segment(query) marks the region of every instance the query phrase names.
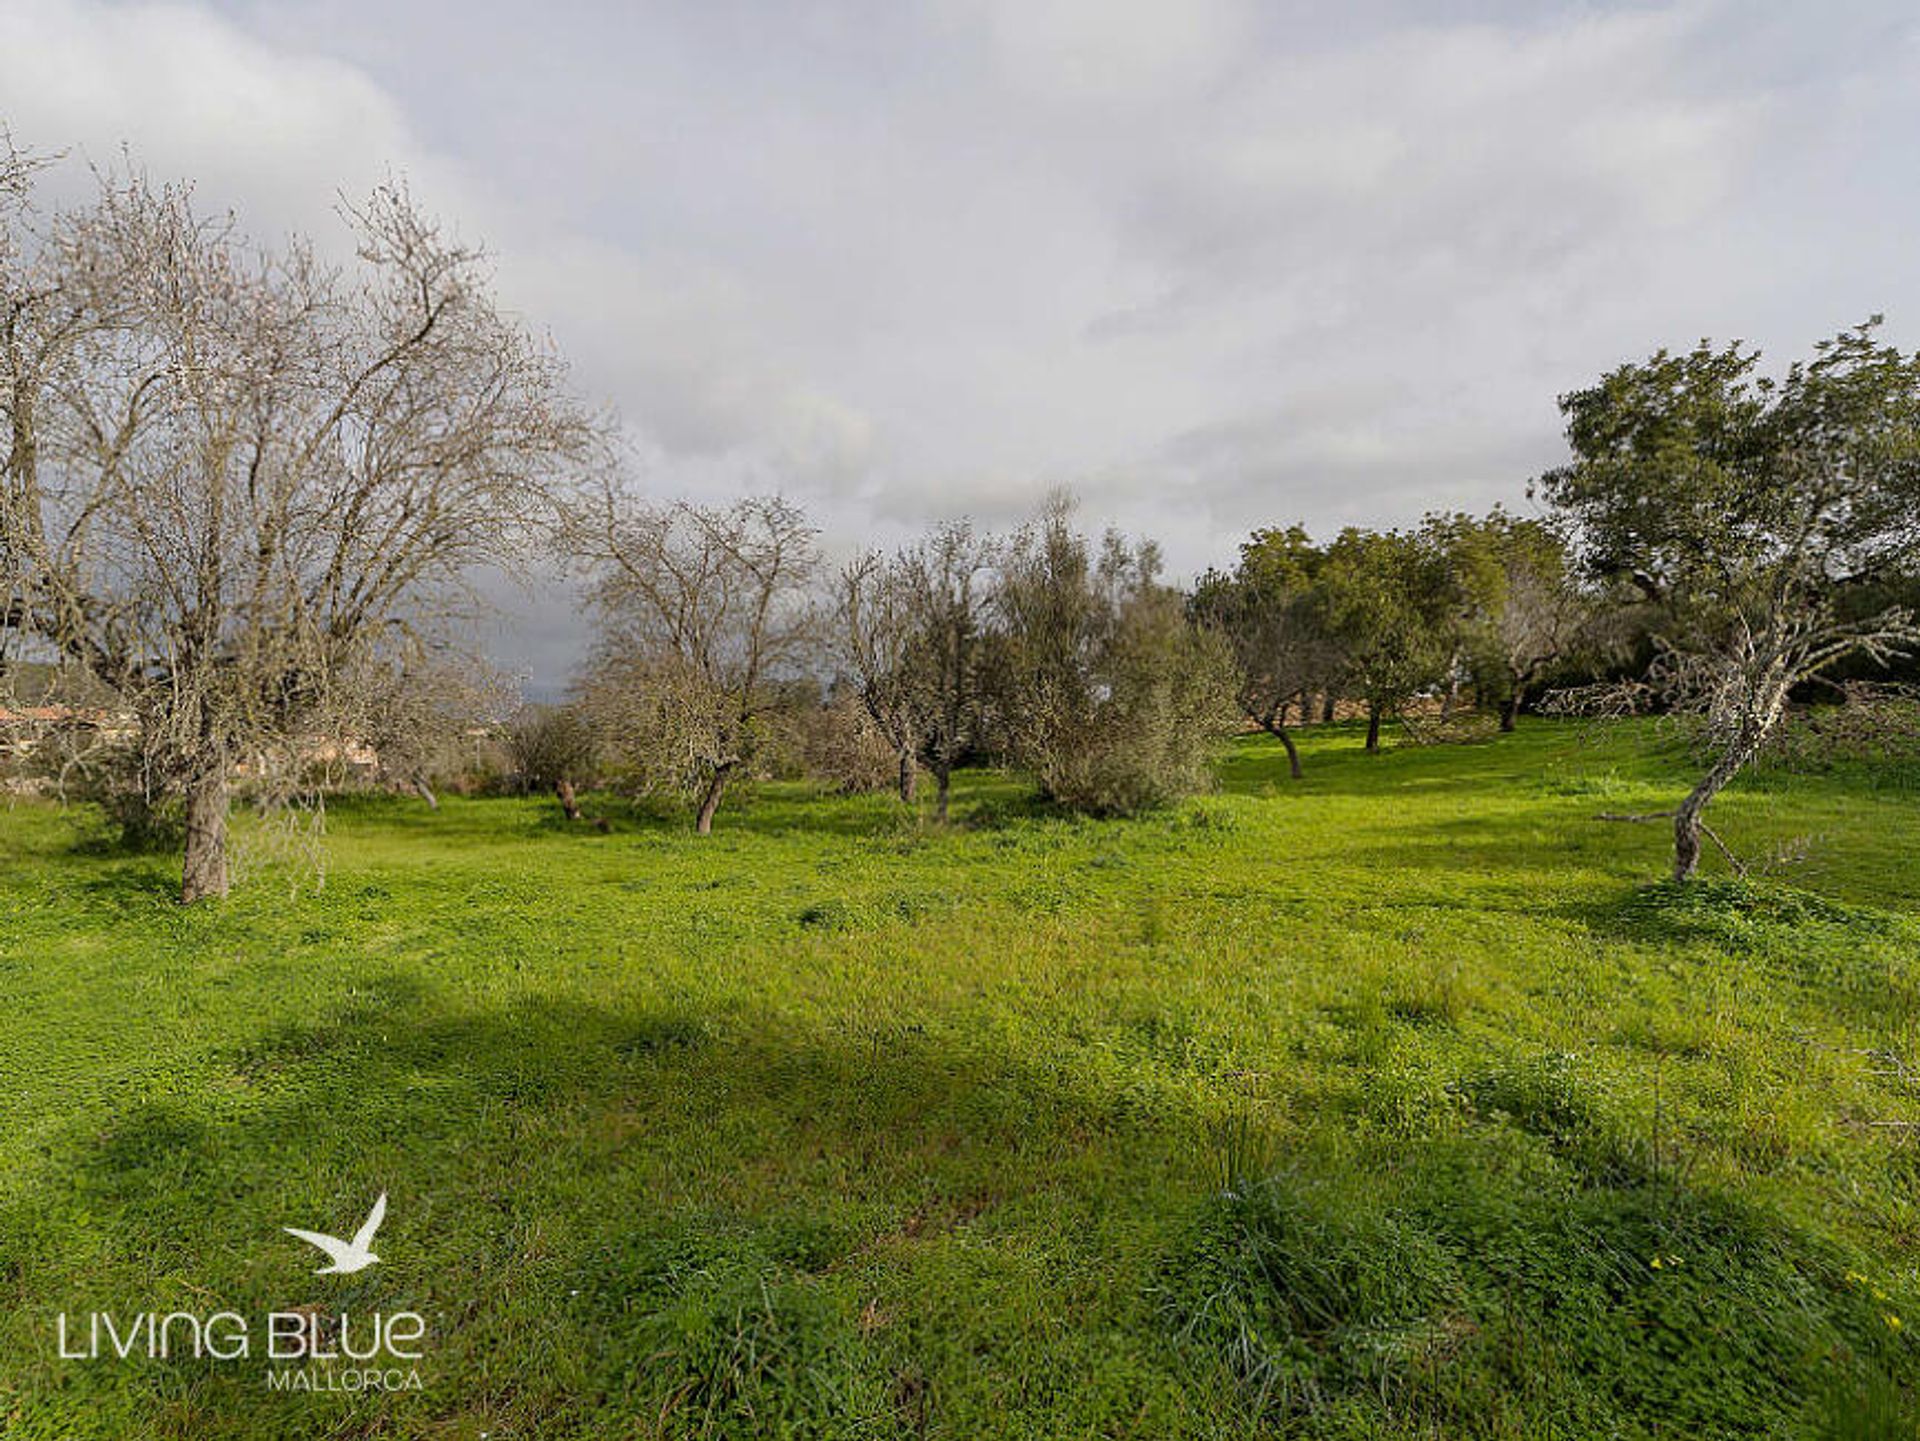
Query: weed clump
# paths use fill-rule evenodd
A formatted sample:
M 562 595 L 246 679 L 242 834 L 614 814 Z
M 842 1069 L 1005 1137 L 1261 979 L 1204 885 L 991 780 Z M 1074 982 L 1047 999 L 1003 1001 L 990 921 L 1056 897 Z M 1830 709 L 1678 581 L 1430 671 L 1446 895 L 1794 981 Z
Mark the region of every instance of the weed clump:
M 1374 1185 L 1383 1157 L 1347 1158 L 1220 1193 L 1203 1205 L 1184 1249 L 1165 1266 L 1155 1295 L 1176 1343 L 1200 1364 L 1226 1370 L 1252 1425 L 1301 1428 L 1302 1434 L 1373 1434 L 1384 1425 L 1436 1429 L 1447 1435 L 1492 1434 L 1487 1407 L 1497 1401 L 1511 1434 L 1731 1437 L 1835 1436 L 1834 1419 L 1869 1403 L 1904 1417 L 1907 1400 L 1888 1380 L 1911 1366 L 1900 1298 L 1866 1279 L 1847 1256 L 1763 1210 L 1710 1192 L 1639 1182 L 1603 1181 L 1536 1148 L 1492 1137 L 1432 1146 L 1401 1163 L 1393 1187 Z M 1585 1113 L 1562 1065 L 1550 1063 L 1484 1081 L 1476 1090 L 1545 1129 L 1581 1127 Z
M 1920 946 L 1920 930 L 1904 918 L 1863 906 L 1851 905 L 1787 887 L 1736 879 L 1655 884 L 1636 891 L 1617 911 L 1618 927 L 1634 939 L 1661 945 L 1694 944 L 1748 958 L 1771 973 L 1806 988 L 1824 1001 L 1837 1000 L 1899 1022 L 1920 1014 L 1920 986 L 1916 982 L 1911 958 Z

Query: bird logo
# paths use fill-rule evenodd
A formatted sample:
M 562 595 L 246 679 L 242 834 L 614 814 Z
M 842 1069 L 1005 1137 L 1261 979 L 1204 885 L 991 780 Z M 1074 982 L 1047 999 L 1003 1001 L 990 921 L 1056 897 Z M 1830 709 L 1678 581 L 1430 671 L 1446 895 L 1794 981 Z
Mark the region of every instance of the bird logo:
M 314 1274 L 351 1274 L 364 1269 L 381 1259 L 369 1249 L 373 1238 L 383 1220 L 387 1204 L 387 1194 L 383 1191 L 376 1200 L 367 1218 L 350 1241 L 343 1241 L 333 1236 L 284 1226 L 285 1231 L 322 1251 L 332 1263 L 318 1268 Z

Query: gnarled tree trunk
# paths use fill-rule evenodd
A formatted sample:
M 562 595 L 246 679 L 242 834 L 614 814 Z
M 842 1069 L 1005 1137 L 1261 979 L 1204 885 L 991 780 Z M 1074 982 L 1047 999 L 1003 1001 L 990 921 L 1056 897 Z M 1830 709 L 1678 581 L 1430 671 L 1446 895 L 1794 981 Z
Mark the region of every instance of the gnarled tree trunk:
M 943 823 L 948 819 L 951 790 L 951 780 L 952 766 L 943 762 L 935 766 L 937 784 L 936 807 L 936 818 Z
M 1728 749 L 1700 780 L 1674 813 L 1674 881 L 1685 883 L 1696 874 L 1700 854 L 1704 809 L 1756 753 L 1778 715 L 1780 704 L 1775 704 L 1745 726 Z
M 703 835 L 711 833 L 714 816 L 720 804 L 729 779 L 731 765 L 721 765 L 714 770 L 700 804 L 696 820 L 696 833 Z
M 1517 719 L 1522 699 L 1521 692 L 1516 688 L 1502 705 L 1499 728 L 1502 733 L 1513 733 L 1517 726 Z
M 1380 736 L 1382 716 L 1380 706 L 1374 702 L 1369 702 L 1368 711 L 1368 726 L 1364 750 L 1368 753 L 1378 753 L 1380 746 Z
M 186 827 L 181 902 L 184 906 L 208 898 L 225 897 L 229 890 L 227 843 L 229 803 L 227 771 L 223 760 L 210 765 L 189 784 L 186 795 Z
M 899 752 L 897 789 L 901 803 L 911 805 L 916 798 L 918 768 L 914 753 L 910 747 L 902 747 Z

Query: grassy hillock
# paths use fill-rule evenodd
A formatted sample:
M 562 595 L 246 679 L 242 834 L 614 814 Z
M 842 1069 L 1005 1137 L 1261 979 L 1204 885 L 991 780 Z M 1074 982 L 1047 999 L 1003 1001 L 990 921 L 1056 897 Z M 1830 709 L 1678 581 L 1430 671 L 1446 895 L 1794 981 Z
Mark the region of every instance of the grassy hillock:
M 1651 734 L 1532 724 L 1491 744 L 1363 753 L 1344 727 L 1306 736 L 1307 780 L 1290 783 L 1277 744 L 1249 738 L 1226 759 L 1223 792 L 1137 822 L 1088 822 L 1044 813 L 1008 777 L 968 776 L 947 829 L 886 801 L 766 787 L 708 838 L 604 800 L 611 833 L 566 826 L 542 800 L 336 803 L 325 880 L 265 865 L 221 906 L 175 907 L 173 857 L 116 850 L 89 815 L 20 802 L 0 820 L 0 1436 L 13 1437 L 1187 1436 L 1442 1437 L 1910 1436 L 1920 1352 L 1920 779 L 1872 766 L 1750 778 L 1716 805 L 1716 829 L 1765 874 L 1665 886 L 1665 830 L 1593 818 L 1670 806 L 1684 773 Z M 60 1360 L 56 1313 L 283 1308 L 422 1311 L 432 1326 L 417 1395 L 270 1394 L 255 1363 Z M 382 1189 L 392 1197 L 374 1268 L 331 1278 L 282 1225 L 346 1233 Z

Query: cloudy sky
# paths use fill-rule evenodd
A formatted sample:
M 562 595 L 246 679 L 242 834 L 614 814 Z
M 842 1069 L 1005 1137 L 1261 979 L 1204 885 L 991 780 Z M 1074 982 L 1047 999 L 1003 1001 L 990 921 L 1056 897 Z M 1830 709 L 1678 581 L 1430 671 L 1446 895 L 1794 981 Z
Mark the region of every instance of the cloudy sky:
M 1716 0 L 1655 6 L 1423 0 L 702 0 L 527 4 L 272 0 L 152 5 L 83 0 L 0 0 L 0 116 L 21 144 L 111 159 L 125 142 L 154 173 L 187 176 L 257 232 L 334 231 L 333 201 L 399 171 L 434 208 L 495 251 L 509 302 L 558 338 L 585 392 L 625 418 L 650 490 L 714 498 L 776 487 L 808 504 L 840 546 L 893 538 L 938 515 L 1007 522 L 1063 482 L 1081 493 L 1088 518 L 1159 536 L 1180 574 L 1226 559 L 1251 525 L 1302 519 L 1317 531 L 1521 498 L 1526 478 L 1560 453 L 1554 396 L 1620 360 L 1711 334 L 1786 353 L 1879 310 L 1901 344 L 1920 344 L 1920 20 L 1899 0 Z M 564 597 L 525 597 L 501 653 L 547 686 L 563 677 L 579 638 Z

